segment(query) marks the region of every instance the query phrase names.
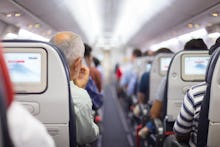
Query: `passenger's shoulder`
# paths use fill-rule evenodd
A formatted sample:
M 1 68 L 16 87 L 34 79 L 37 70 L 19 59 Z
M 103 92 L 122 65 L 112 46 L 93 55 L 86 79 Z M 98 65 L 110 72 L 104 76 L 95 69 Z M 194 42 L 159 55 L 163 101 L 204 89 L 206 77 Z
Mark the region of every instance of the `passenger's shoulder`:
M 89 103 L 90 105 L 91 101 L 90 97 L 88 93 L 85 89 L 77 87 L 77 86 L 72 83 L 71 86 L 71 94 L 73 98 L 73 101 L 76 103 L 80 102 L 81 103 Z
M 201 94 L 205 93 L 207 86 L 206 82 L 202 82 L 202 83 L 197 84 L 193 86 L 189 89 L 188 94 L 193 95 L 201 93 L 203 93 Z

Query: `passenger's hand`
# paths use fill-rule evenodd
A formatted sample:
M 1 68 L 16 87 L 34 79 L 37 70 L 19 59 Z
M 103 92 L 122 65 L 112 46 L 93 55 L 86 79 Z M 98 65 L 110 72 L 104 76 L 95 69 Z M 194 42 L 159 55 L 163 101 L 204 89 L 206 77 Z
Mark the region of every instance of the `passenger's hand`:
M 140 114 L 140 110 L 139 105 L 136 105 L 133 110 L 133 114 L 137 117 L 139 117 Z
M 89 79 L 89 67 L 88 69 L 85 65 L 81 65 L 83 66 L 81 67 L 79 75 L 75 82 L 76 82 L 76 85 L 81 88 L 85 88 Z
M 146 126 L 144 127 L 138 132 L 138 136 L 139 136 L 144 139 L 145 138 L 147 137 L 149 130 Z

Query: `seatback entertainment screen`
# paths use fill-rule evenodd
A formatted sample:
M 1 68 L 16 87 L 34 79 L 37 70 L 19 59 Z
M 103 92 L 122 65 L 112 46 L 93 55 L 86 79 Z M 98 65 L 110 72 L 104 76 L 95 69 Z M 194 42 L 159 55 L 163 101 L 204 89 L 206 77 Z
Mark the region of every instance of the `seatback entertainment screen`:
M 34 47 L 36 48 L 21 48 L 23 47 L 15 48 L 11 48 L 7 47 L 3 49 L 4 53 L 4 57 L 9 71 L 10 77 L 15 89 L 16 93 L 40 93 L 44 91 L 46 89 L 47 85 L 47 53 L 45 49 L 38 47 L 40 48 Z
M 170 57 L 161 57 L 160 60 L 160 73 L 161 75 L 165 75 L 166 74 L 169 67 L 169 65 L 171 61 L 172 58 Z
M 5 57 L 8 67 L 11 78 L 11 80 L 15 83 L 37 83 L 41 82 L 41 57 L 40 53 L 5 53 Z
M 183 56 L 182 61 L 182 76 L 183 80 L 197 81 L 204 80 L 205 76 L 206 70 L 209 60 L 210 57 L 208 55 L 206 56 Z

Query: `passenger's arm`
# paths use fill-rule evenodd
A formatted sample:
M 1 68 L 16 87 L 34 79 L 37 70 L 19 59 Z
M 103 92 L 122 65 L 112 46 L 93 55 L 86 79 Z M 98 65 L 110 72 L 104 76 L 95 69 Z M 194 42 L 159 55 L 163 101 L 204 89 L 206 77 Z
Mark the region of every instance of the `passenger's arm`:
M 153 102 L 153 104 L 150 111 L 150 115 L 152 119 L 159 118 L 160 118 L 160 116 L 162 108 L 162 101 L 156 100 Z
M 194 107 L 193 96 L 191 95 L 191 91 L 188 91 L 184 98 L 183 104 L 182 105 L 181 110 L 177 118 L 173 129 L 177 138 L 178 141 L 184 141 L 188 142 L 188 141 L 192 128 L 194 113 Z
M 165 96 L 164 96 L 166 84 L 166 77 L 164 77 L 161 82 L 159 86 L 159 88 L 157 92 L 156 99 L 155 99 L 150 112 L 151 116 L 152 119 L 157 118 L 159 118 L 161 113 L 163 104 L 163 100 Z
M 143 104 L 145 101 L 145 94 L 141 92 L 138 92 L 138 103 Z
M 86 90 L 90 97 L 92 101 L 92 109 L 94 110 L 98 110 L 103 104 L 103 96 L 98 90 L 93 80 L 91 79 L 93 78 L 89 78 L 88 84 L 86 86 Z

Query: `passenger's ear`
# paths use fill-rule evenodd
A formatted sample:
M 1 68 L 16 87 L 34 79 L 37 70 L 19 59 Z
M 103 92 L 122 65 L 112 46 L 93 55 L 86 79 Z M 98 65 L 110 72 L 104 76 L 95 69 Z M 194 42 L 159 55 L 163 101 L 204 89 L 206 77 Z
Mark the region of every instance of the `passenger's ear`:
M 82 58 L 77 58 L 75 61 L 75 66 L 77 67 L 81 67 L 82 62 Z
M 75 77 L 78 77 L 79 69 L 80 71 L 82 59 L 81 58 L 77 58 L 76 61 L 75 59 L 70 68 L 70 75 L 72 80 L 77 78 Z
M 74 69 L 72 69 L 76 72 L 80 72 L 79 71 L 81 67 L 82 62 L 82 58 L 77 58 L 74 63 L 73 66 Z

